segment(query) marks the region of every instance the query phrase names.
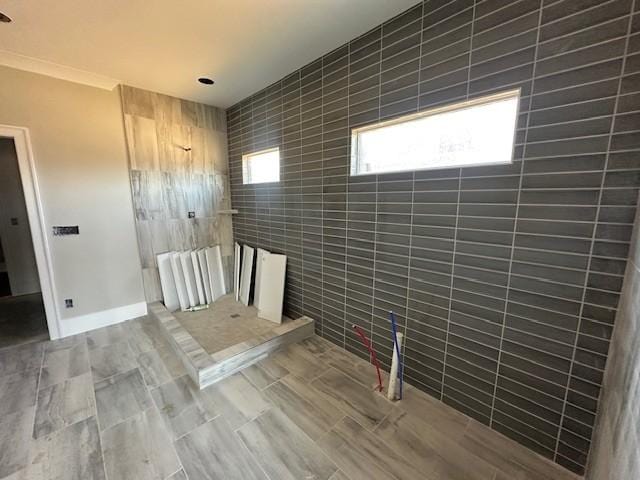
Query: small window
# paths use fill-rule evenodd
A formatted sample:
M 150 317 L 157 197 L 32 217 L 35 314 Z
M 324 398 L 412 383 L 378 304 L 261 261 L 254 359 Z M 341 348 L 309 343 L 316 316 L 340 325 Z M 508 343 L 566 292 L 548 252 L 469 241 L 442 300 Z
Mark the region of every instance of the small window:
M 433 169 L 494 164 L 511 163 L 519 99 L 519 89 L 421 112 L 352 130 L 352 144 L 351 175 L 413 170 Z
M 243 184 L 253 184 L 273 182 L 278 182 L 280 178 L 280 161 L 279 148 L 274 148 L 243 155 Z

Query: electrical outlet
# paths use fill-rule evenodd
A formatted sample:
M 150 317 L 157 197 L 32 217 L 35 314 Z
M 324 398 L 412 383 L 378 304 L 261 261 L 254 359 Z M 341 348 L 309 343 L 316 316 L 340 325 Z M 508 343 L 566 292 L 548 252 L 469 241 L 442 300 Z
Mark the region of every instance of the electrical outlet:
M 16 226 L 19 225 L 19 221 L 17 217 L 12 217 L 10 220 L 10 222 L 12 226 Z
M 73 308 L 73 299 L 65 299 L 65 308 Z
M 193 211 L 189 211 L 188 214 L 188 218 L 195 218 L 195 212 Z

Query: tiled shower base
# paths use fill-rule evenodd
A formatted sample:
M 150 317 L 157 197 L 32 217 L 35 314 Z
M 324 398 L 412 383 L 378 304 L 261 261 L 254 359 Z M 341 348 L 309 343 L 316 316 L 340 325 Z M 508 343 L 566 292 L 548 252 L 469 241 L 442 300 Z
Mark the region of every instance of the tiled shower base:
M 163 304 L 156 302 L 149 305 L 149 314 L 158 321 L 169 341 L 181 359 L 194 382 L 202 389 L 248 366 L 265 357 L 271 352 L 289 344 L 297 342 L 314 334 L 314 320 L 306 316 L 294 320 L 285 318 L 282 324 L 278 325 L 258 318 L 256 307 L 247 307 L 235 301 L 232 295 L 226 295 L 210 305 L 209 309 L 196 312 L 169 312 Z

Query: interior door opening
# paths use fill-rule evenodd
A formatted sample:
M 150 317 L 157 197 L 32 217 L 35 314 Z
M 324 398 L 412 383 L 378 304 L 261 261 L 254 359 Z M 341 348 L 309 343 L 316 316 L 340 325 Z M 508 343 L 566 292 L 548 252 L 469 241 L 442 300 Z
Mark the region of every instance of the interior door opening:
M 0 348 L 48 339 L 49 335 L 33 242 L 15 142 L 13 138 L 0 137 Z

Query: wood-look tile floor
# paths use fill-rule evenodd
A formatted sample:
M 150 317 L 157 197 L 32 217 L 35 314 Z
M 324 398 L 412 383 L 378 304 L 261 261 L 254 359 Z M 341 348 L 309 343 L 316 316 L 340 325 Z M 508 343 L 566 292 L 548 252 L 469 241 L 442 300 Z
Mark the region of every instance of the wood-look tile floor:
M 0 480 L 170 479 L 175 480 L 224 479 L 409 480 L 535 480 L 576 479 L 570 473 L 408 385 L 402 402 L 392 404 L 371 389 L 373 372 L 368 363 L 317 337 L 293 345 L 203 391 L 197 389 L 151 319 L 145 318 L 61 340 L 0 349 Z

